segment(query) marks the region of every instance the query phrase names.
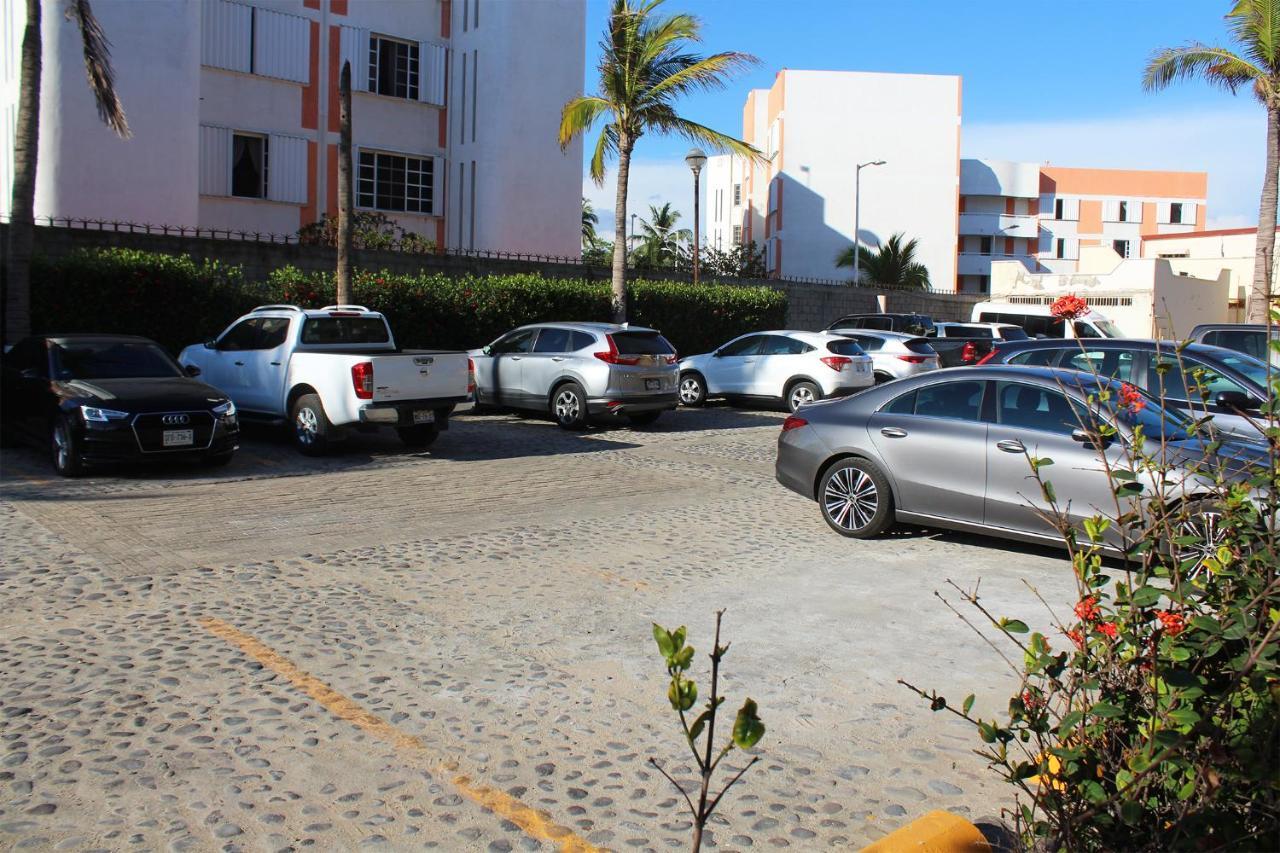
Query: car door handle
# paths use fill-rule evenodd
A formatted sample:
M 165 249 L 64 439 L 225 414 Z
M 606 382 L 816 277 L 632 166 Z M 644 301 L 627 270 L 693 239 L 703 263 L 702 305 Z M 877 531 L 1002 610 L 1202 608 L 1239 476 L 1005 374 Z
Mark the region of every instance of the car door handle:
M 234 364 L 236 366 L 244 366 L 245 363 L 241 361 L 235 361 Z
M 880 430 L 881 434 L 890 438 L 900 438 L 905 437 L 909 434 L 904 430 L 897 428 L 885 427 Z
M 565 360 L 565 358 L 560 356 L 553 356 L 550 360 L 554 362 L 561 362 Z
M 1024 445 L 1019 440 L 1003 440 L 996 443 L 996 447 L 1001 450 L 1010 453 L 1025 453 Z
M 522 360 L 522 356 L 512 356 L 510 357 L 512 361 L 517 361 Z
M 273 366 L 281 366 L 282 362 L 276 361 L 272 361 L 271 364 Z

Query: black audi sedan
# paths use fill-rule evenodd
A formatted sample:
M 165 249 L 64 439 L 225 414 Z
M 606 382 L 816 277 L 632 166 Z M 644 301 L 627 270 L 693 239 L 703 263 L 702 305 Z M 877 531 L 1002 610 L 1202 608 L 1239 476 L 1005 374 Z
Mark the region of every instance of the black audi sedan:
M 227 464 L 238 446 L 239 426 L 235 405 L 223 392 L 195 378 L 198 368 L 183 369 L 162 347 L 147 338 L 122 335 L 70 334 L 33 336 L 22 339 L 4 355 L 0 393 L 0 426 L 7 441 L 21 441 L 49 451 L 57 473 L 68 477 L 80 475 L 86 466 L 130 462 L 196 459 L 213 466 Z

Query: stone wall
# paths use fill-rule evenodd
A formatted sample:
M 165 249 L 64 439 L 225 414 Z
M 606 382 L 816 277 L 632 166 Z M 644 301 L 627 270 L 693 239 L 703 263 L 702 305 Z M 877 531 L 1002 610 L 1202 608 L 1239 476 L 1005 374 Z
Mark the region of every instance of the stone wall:
M 335 249 L 289 243 L 150 233 L 138 231 L 43 226 L 36 228 L 35 252 L 55 259 L 83 248 L 128 248 L 217 260 L 223 263 L 242 266 L 246 279 L 262 280 L 274 269 L 289 264 L 307 271 L 329 271 L 336 265 Z M 593 280 L 609 280 L 610 269 L 544 259 L 509 257 L 489 257 L 359 250 L 354 253 L 354 265 L 399 273 L 436 272 L 455 275 L 528 273 Z M 730 280 L 722 283 L 766 285 L 787 293 L 789 328 L 817 331 L 845 314 L 879 311 L 876 289 L 810 283 Z M 920 312 L 941 320 L 968 320 L 971 306 L 982 299 L 979 295 L 884 290 L 887 312 Z M 688 273 L 663 273 L 663 278 L 688 280 Z M 5 245 L 7 225 L 0 225 L 0 246 Z

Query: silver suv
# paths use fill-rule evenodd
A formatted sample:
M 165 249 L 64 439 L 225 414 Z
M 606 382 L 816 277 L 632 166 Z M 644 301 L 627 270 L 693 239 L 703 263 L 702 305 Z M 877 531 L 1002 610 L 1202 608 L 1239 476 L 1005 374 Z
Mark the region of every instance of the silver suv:
M 674 348 L 657 330 L 635 326 L 600 323 L 543 323 L 518 327 L 482 349 L 470 352 L 474 370 L 477 408 L 498 407 L 549 412 L 563 429 L 584 428 L 590 415 L 626 416 L 633 425 L 648 425 L 657 420 L 663 412 L 677 407 L 678 359 Z
M 938 354 L 929 343 L 929 339 L 896 332 L 866 329 L 840 328 L 827 330 L 832 334 L 840 335 L 852 339 L 872 358 L 875 383 L 879 384 L 938 369 L 941 365 Z

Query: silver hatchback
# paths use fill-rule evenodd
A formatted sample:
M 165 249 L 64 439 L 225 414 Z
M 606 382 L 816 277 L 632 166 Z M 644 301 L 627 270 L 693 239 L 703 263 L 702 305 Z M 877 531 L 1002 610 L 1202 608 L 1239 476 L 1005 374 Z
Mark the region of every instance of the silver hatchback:
M 470 352 L 475 376 L 477 408 L 511 408 L 550 413 L 562 428 L 581 429 L 591 416 L 626 417 L 634 425 L 649 425 L 678 404 L 678 359 L 674 348 L 657 330 L 636 326 L 599 323 L 542 323 L 518 327 L 482 349 Z

